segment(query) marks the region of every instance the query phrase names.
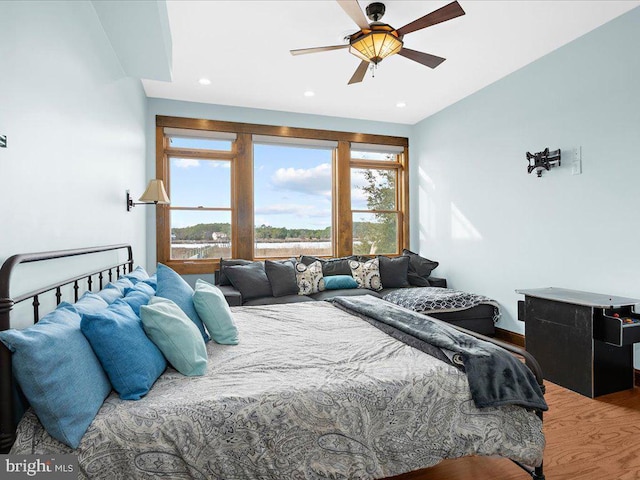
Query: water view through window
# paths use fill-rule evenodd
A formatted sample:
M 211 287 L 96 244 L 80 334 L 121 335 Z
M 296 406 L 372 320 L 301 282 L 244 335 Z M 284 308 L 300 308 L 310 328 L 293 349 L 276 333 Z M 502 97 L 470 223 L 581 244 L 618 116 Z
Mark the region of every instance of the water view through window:
M 302 254 L 328 256 L 332 254 L 332 167 L 333 149 L 325 148 L 312 148 L 288 145 L 254 144 L 254 214 L 255 238 L 254 256 L 259 257 L 289 257 Z

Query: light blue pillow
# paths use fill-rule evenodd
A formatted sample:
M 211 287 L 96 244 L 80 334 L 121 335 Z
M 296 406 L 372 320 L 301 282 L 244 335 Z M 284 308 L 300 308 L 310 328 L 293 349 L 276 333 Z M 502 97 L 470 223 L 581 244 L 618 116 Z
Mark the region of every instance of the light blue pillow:
M 325 288 L 326 290 L 351 289 L 358 288 L 358 284 L 356 280 L 350 275 L 333 275 L 329 276 L 324 276 Z
M 196 309 L 200 317 L 205 324 L 210 335 L 216 343 L 233 345 L 238 344 L 238 332 L 233 320 L 232 313 L 226 300 L 220 289 L 199 278 L 196 282 L 196 288 L 192 298 Z
M 135 284 L 133 288 L 125 289 L 125 295 L 130 291 L 140 291 L 150 296 L 150 297 L 155 295 L 155 288 L 144 282 L 137 282 L 139 283 Z
M 21 330 L 12 329 L 0 332 L 0 339 L 12 352 L 12 365 L 15 378 L 44 427 L 51 436 L 72 448 L 77 448 L 84 434 L 111 390 L 111 385 L 99 361 L 89 343 L 80 330 L 81 317 L 71 304 L 61 306 L 43 318 L 34 326 Z
M 130 280 L 134 285 L 149 278 L 149 276 L 145 269 L 141 266 L 138 266 L 131 272 L 127 274 L 122 277 Z
M 194 306 L 193 297 L 194 290 L 182 277 L 169 267 L 162 264 L 158 264 L 157 271 L 157 285 L 156 296 L 170 299 L 178 305 L 183 311 L 195 324 L 201 333 L 205 342 L 209 341 L 210 339 L 205 330 L 202 322 Z
M 124 295 L 124 290 L 127 288 L 131 288 L 134 286 L 134 282 L 133 282 L 129 279 L 125 277 L 120 277 L 114 282 L 110 285 L 116 286 Z
M 183 375 L 194 376 L 205 375 L 207 368 L 207 353 L 204 341 L 197 327 L 173 301 L 160 297 L 152 297 L 149 304 L 141 307 L 141 318 L 144 329 L 147 335 L 162 352 L 172 366 Z
M 82 295 L 78 301 L 73 304 L 76 309 L 80 315 L 87 313 L 93 313 L 108 307 L 108 303 L 103 298 L 95 293 L 87 291 Z M 59 307 L 65 305 L 70 305 L 65 302 L 61 302 Z
M 80 325 L 82 332 L 87 338 L 109 378 L 114 389 L 119 393 L 121 398 L 127 400 L 138 400 L 148 392 L 156 380 L 166 368 L 166 361 L 160 350 L 156 346 L 144 333 L 141 320 L 124 300 L 120 299 L 111 304 L 108 308 L 94 314 L 86 314 L 82 316 L 82 320 Z
M 109 304 L 113 303 L 116 300 L 123 297 L 123 293 L 124 289 L 119 287 L 112 283 L 109 283 L 101 290 L 95 294 L 99 296 Z

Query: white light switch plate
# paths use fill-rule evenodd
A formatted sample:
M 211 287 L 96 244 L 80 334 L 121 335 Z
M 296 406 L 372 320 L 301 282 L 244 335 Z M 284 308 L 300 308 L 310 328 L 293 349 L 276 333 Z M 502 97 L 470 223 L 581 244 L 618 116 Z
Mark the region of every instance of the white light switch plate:
M 572 156 L 572 175 L 578 175 L 582 173 L 581 147 L 576 147 L 571 150 Z

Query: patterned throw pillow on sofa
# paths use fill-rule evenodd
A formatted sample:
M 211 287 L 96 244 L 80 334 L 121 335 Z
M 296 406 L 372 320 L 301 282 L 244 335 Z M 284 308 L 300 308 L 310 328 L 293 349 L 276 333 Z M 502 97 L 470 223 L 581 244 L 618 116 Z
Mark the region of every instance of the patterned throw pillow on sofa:
M 351 269 L 352 275 L 358 283 L 358 288 L 364 288 L 372 290 L 382 290 L 382 286 L 379 267 L 379 262 L 378 258 L 375 258 L 366 262 L 350 261 L 349 264 Z
M 295 269 L 296 271 L 296 281 L 299 289 L 298 294 L 301 295 L 307 295 L 325 290 L 324 278 L 323 277 L 322 265 L 320 261 L 316 261 L 307 266 L 300 262 L 296 263 Z

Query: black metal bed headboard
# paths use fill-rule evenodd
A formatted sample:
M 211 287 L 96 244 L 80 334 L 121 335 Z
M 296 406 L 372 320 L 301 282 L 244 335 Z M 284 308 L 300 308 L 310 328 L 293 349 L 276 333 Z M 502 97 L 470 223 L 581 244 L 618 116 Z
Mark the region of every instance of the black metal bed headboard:
M 81 285 L 86 280 L 87 288 L 82 291 L 92 290 L 94 283 L 98 282 L 98 289 L 102 289 L 104 280 L 108 278 L 108 282 L 132 271 L 133 267 L 133 260 L 132 247 L 126 244 L 104 246 L 13 255 L 6 260 L 0 269 L 0 331 L 11 329 L 11 312 L 16 304 L 32 299 L 34 324 L 40 318 L 40 296 L 50 292 L 55 292 L 56 305 L 60 303 L 63 295 L 61 287 L 72 286 L 73 292 L 73 302 L 77 301 L 80 295 Z M 12 298 L 11 293 L 11 276 L 15 268 L 21 264 L 93 254 L 118 250 L 127 250 L 127 259 L 91 272 L 84 273 Z M 7 453 L 15 440 L 16 422 L 15 407 L 13 398 L 14 390 L 11 363 L 11 353 L 0 341 L 0 453 Z

